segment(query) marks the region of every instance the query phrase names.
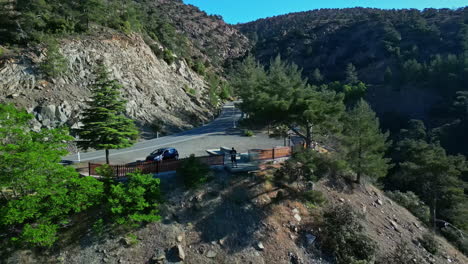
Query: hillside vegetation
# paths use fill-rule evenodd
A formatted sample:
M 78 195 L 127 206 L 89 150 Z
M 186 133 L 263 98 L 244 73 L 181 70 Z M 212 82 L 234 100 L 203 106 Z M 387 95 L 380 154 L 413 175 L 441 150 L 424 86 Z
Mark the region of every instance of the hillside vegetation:
M 111 76 L 123 84 L 123 95 L 129 102 L 126 108 L 126 114 L 148 129 L 153 122 L 164 122 L 163 131 L 172 131 L 193 126 L 212 118 L 211 109 L 219 106 L 221 101 L 231 97 L 231 91 L 222 76 L 223 68 L 219 66 L 231 59 L 242 55 L 247 47 L 247 39 L 231 26 L 224 23 L 219 17 L 210 16 L 193 6 L 184 5 L 181 1 L 88 0 L 84 1 L 21 1 L 1 0 L 0 5 L 0 99 L 25 108 L 36 116 L 34 127 L 52 127 L 63 124 L 75 126 L 85 99 L 89 94 L 89 85 L 94 79 L 94 69 L 99 62 L 103 62 L 110 70 Z
M 265 65 L 272 58 L 280 54 L 282 58 L 298 65 L 311 83 L 317 84 L 335 81 L 348 82 L 347 75 L 350 63 L 355 67 L 357 78 L 370 86 L 367 93 L 367 98 L 381 118 L 384 127 L 396 132 L 405 125 L 408 119 L 416 118 L 424 120 L 430 128 L 440 127 L 436 134 L 451 153 L 468 153 L 468 142 L 461 135 L 466 129 L 466 108 L 454 106 L 457 101 L 466 102 L 466 92 L 468 85 L 468 7 L 455 10 L 446 9 L 404 10 L 354 9 L 327 9 L 289 14 L 237 25 L 240 30 L 249 37 L 254 45 L 252 54 Z

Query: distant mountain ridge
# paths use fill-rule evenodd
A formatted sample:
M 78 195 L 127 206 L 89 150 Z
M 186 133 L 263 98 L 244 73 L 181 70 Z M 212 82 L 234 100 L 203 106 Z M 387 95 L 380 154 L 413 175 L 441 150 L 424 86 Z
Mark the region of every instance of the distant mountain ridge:
M 351 62 L 356 68 L 359 79 L 369 85 L 366 99 L 370 102 L 384 124 L 385 128 L 398 130 L 405 125 L 407 120 L 413 118 L 425 120 L 430 127 L 437 127 L 450 122 L 452 105 L 458 91 L 468 91 L 468 7 L 453 10 L 449 9 L 426 9 L 422 11 L 414 9 L 402 10 L 386 10 L 366 8 L 326 9 L 287 14 L 237 25 L 235 26 L 250 39 L 253 46 L 251 53 L 263 64 L 268 65 L 269 60 L 279 55 L 285 60 L 295 63 L 303 69 L 303 75 L 309 78 L 310 83 L 320 84 L 315 79 L 314 72 L 320 72 L 323 77 L 323 82 L 345 81 L 345 70 Z

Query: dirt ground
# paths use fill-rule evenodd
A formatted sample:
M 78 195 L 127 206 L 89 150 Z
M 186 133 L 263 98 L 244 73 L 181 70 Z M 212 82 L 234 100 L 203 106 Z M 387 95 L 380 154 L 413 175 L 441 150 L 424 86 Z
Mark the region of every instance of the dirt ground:
M 165 181 L 166 201 L 161 209 L 162 221 L 125 233 L 107 232 L 98 237 L 90 227 L 76 240 L 48 252 L 18 251 L 8 258 L 4 263 L 147 263 L 228 264 L 277 264 L 324 264 L 333 263 L 330 258 L 320 252 L 318 241 L 310 241 L 311 237 L 315 238 L 320 232 L 313 227 L 320 209 L 309 209 L 286 191 L 273 186 L 269 180 L 269 172 L 232 175 L 222 171 L 217 173 L 215 179 L 196 190 L 189 191 L 179 188 L 180 184 L 175 180 Z M 431 255 L 420 246 L 417 238 L 427 231 L 419 221 L 405 209 L 388 199 L 380 190 L 368 184 L 351 190 L 347 188 L 337 189 L 325 181 L 316 184 L 314 188 L 323 192 L 329 204 L 348 203 L 358 212 L 363 213 L 365 226 L 368 233 L 378 244 L 380 249 L 379 254 L 385 255 L 396 247 L 399 241 L 406 241 L 418 255 L 417 263 L 468 263 L 468 259 L 441 238 L 437 238 L 442 245 L 441 253 L 436 256 Z

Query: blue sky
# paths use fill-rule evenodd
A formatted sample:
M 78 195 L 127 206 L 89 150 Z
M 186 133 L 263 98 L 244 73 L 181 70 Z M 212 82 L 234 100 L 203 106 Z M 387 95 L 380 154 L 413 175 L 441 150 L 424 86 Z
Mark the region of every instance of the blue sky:
M 364 7 L 371 7 L 389 9 L 414 8 L 420 9 L 429 8 L 455 8 L 468 6 L 468 0 L 183 0 L 185 3 L 194 5 L 205 11 L 209 14 L 217 14 L 223 16 L 225 21 L 232 24 L 252 21 L 258 19 L 292 12 L 296 12 L 322 8 L 341 8 L 361 6 Z

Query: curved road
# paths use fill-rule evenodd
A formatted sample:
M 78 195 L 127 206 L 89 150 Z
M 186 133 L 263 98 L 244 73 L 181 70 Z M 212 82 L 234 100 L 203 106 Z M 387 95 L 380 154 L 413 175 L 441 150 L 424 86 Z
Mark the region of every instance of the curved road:
M 112 164 L 123 163 L 127 163 L 145 159 L 146 156 L 154 150 L 163 147 L 175 147 L 179 152 L 181 158 L 194 154 L 198 156 L 207 154 L 206 149 L 216 149 L 222 146 L 235 147 L 239 152 L 254 148 L 270 148 L 281 145 L 283 141 L 279 139 L 272 139 L 263 134 L 259 134 L 251 138 L 243 137 L 238 130 L 232 129 L 235 123 L 239 120 L 241 113 L 238 109 L 234 107 L 234 103 L 230 102 L 225 105 L 219 117 L 212 122 L 204 126 L 176 134 L 139 142 L 133 146 L 128 148 L 116 150 L 110 150 L 110 160 Z M 83 153 L 80 153 L 80 160 L 78 160 L 78 155 L 75 154 L 64 157 L 64 160 L 76 162 L 105 162 L 105 152 L 102 150 Z

